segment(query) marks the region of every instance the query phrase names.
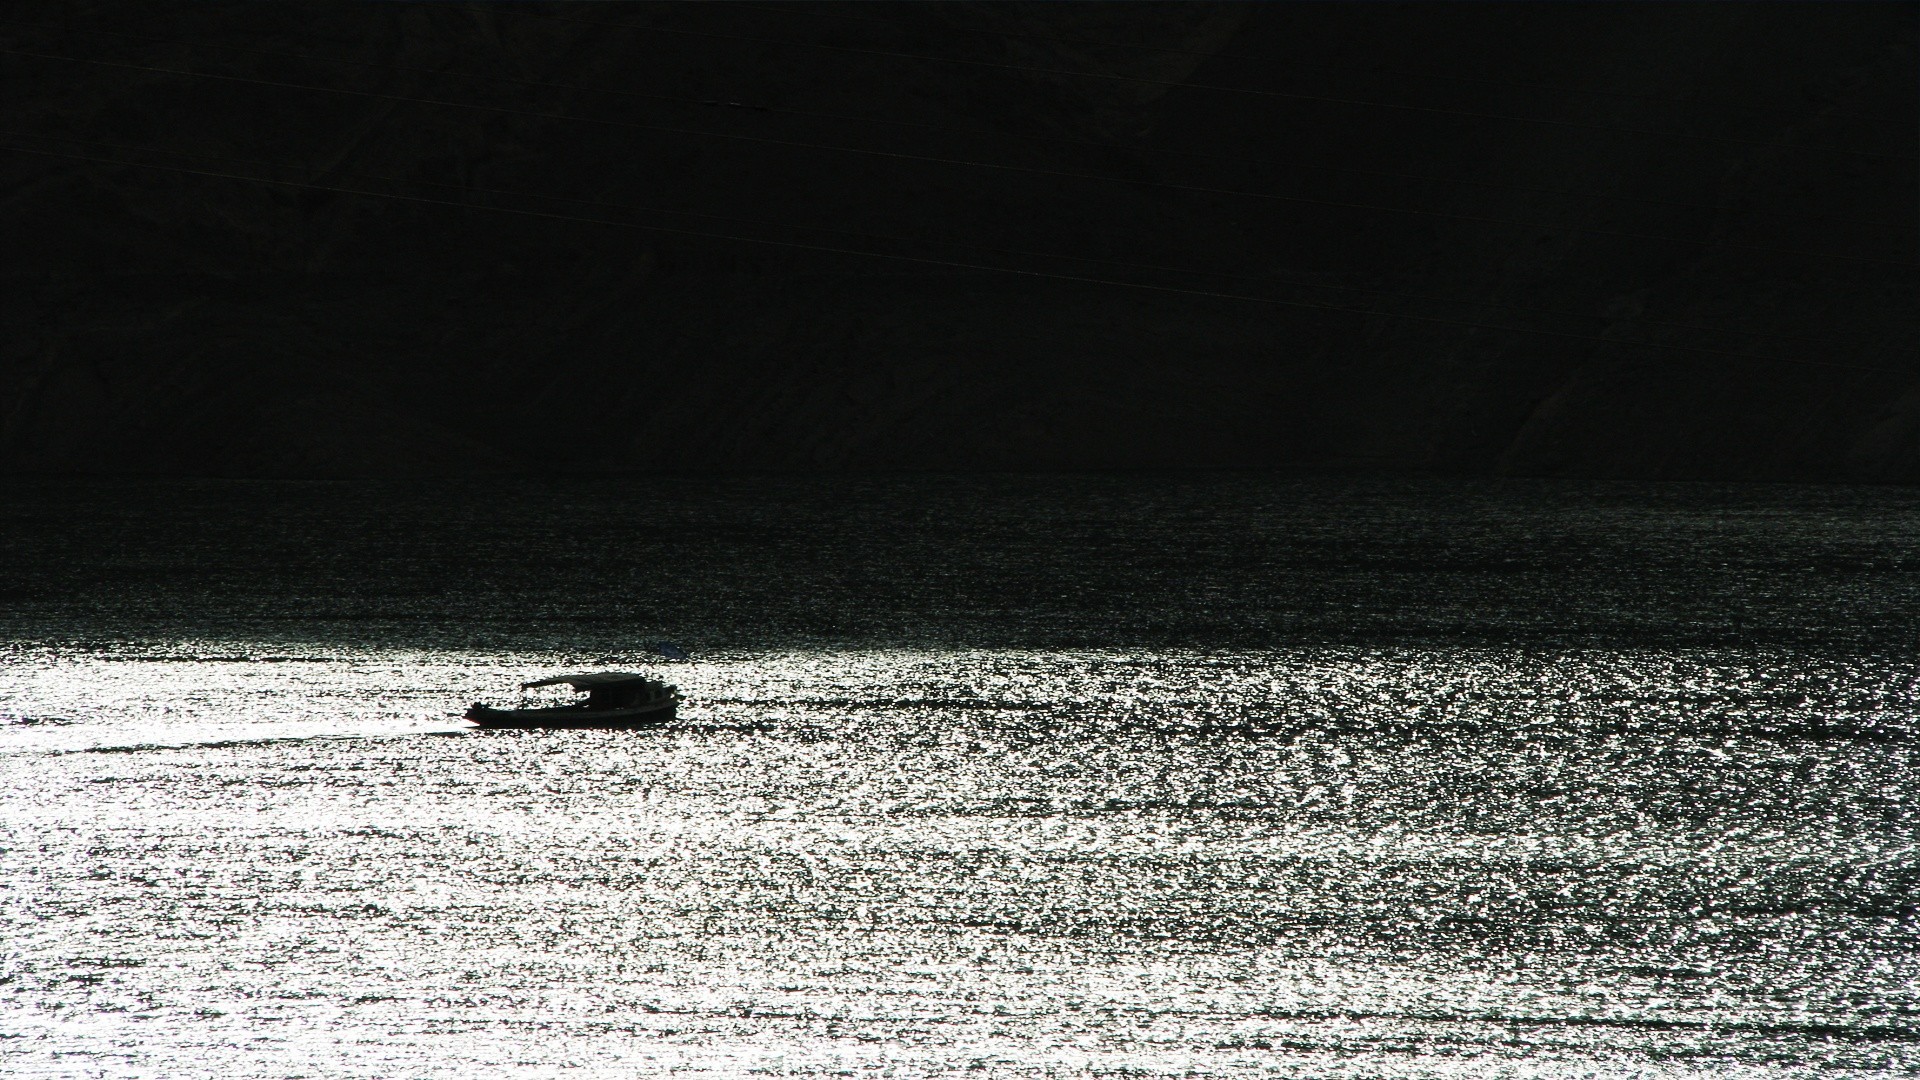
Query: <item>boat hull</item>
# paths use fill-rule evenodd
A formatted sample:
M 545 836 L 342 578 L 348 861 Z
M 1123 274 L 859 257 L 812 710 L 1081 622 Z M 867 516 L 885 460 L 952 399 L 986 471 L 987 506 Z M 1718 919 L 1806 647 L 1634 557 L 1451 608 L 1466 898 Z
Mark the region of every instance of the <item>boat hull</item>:
M 678 700 L 671 699 L 627 708 L 591 709 L 575 706 L 535 709 L 503 710 L 476 703 L 464 714 L 464 718 L 483 728 L 522 729 L 580 729 L 584 728 L 623 729 L 659 726 L 675 719 Z

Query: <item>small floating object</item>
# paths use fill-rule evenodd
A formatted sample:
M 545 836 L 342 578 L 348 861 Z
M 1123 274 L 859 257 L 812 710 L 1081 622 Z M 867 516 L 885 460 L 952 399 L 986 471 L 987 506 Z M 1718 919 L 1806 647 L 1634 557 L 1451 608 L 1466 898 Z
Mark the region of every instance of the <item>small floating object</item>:
M 585 700 L 556 707 L 509 709 L 496 709 L 476 701 L 463 717 L 484 728 L 630 728 L 656 726 L 673 720 L 680 699 L 676 687 L 630 672 L 597 672 L 547 678 L 522 684 L 522 690 L 565 684 L 588 695 Z
M 667 641 L 651 642 L 647 647 L 656 654 L 671 660 L 690 660 L 690 654 L 676 644 Z

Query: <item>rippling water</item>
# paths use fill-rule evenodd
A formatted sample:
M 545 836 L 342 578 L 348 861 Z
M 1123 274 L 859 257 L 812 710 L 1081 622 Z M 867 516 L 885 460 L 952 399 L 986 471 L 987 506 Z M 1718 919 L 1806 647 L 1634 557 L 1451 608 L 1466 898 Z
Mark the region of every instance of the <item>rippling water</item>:
M 1914 620 L 1920 606 L 1920 498 L 1890 491 L 1354 484 L 1274 478 L 1088 478 L 584 483 L 487 491 L 371 485 L 19 485 L 1 490 L 0 628 L 0 1074 L 27 1076 L 401 1077 L 547 1074 L 1159 1076 L 1783 1076 L 1912 1073 L 1920 1064 Z M 541 674 L 635 666 L 671 677 L 689 700 L 679 724 L 653 732 L 474 732 L 456 714 Z M 640 645 L 668 636 L 695 660 L 654 665 Z

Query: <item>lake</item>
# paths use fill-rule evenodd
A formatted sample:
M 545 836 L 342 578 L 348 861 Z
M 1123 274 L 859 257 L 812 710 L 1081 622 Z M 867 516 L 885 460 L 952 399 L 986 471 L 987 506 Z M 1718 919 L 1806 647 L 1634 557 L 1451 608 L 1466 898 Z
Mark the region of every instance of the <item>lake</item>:
M 1899 489 L 1306 478 L 1228 475 L 639 478 L 447 483 L 10 480 L 0 496 L 0 1072 L 13 1076 L 466 1077 L 477 1075 L 1342 1077 L 1871 1076 L 1920 1068 L 1920 811 L 1915 796 L 1920 494 Z M 648 671 L 682 688 L 681 720 L 650 731 L 476 732 L 456 718 L 470 700 L 514 701 L 520 681 L 602 667 Z M 646 648 L 665 639 L 693 657 L 669 663 Z

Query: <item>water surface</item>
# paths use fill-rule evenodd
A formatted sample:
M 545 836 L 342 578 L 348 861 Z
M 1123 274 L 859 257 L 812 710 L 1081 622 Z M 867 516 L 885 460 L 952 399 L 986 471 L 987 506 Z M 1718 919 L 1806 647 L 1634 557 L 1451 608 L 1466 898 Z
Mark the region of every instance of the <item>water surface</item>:
M 1910 1073 L 1919 1063 L 1913 624 L 1920 507 L 1903 491 L 1360 483 L 1226 476 L 567 482 L 485 490 L 422 485 L 18 484 L 2 490 L 0 627 L 0 1072 L 23 1076 L 901 1075 L 1112 1076 L 1787 1076 Z M 598 666 L 655 670 L 683 687 L 683 721 L 658 732 L 474 732 L 454 718 L 468 700 L 509 698 L 519 680 Z M 691 663 L 651 663 L 643 643 L 667 637 L 692 650 Z

